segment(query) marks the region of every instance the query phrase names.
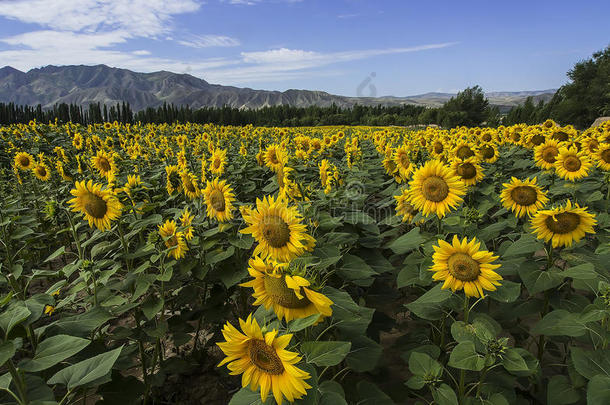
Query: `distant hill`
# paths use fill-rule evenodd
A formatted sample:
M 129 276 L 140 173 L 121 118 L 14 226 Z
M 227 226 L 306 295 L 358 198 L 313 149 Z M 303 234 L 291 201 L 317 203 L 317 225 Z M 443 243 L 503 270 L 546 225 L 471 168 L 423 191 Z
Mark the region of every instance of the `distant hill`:
M 46 109 L 58 103 L 73 103 L 86 106 L 91 103 L 113 104 L 124 101 L 129 102 L 133 110 L 138 111 L 150 107 L 157 107 L 165 102 L 177 105 L 188 105 L 192 108 L 229 106 L 239 108 L 259 108 L 267 106 L 286 105 L 299 107 L 336 105 L 340 107 L 350 107 L 356 104 L 367 105 L 397 105 L 410 104 L 434 107 L 441 105 L 455 95 L 448 93 L 432 93 L 403 97 L 349 97 L 333 95 L 325 92 L 304 90 L 270 91 L 211 84 L 203 80 L 187 74 L 180 74 L 164 71 L 145 73 L 134 72 L 126 69 L 114 68 L 105 65 L 87 66 L 83 65 L 55 66 L 51 65 L 23 72 L 8 66 L 0 68 L 0 102 L 33 105 L 41 104 Z M 499 106 L 502 112 L 521 103 L 529 96 L 547 101 L 552 97 L 555 89 L 539 91 L 504 92 L 486 93 L 490 103 Z

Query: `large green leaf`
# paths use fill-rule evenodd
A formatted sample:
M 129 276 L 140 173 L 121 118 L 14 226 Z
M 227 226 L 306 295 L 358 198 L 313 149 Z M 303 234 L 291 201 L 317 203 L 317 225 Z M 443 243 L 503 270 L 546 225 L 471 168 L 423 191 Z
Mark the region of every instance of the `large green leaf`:
M 586 332 L 584 325 L 580 320 L 580 314 L 574 314 L 562 309 L 561 309 L 550 312 L 531 329 L 533 334 L 552 336 L 566 336 L 575 337 L 584 335 Z
M 386 394 L 374 384 L 365 380 L 361 380 L 357 385 L 357 390 L 359 398 L 358 405 L 394 405 L 394 403 L 388 395 Z
M 303 342 L 300 347 L 305 354 L 308 363 L 312 363 L 321 366 L 333 366 L 341 362 L 349 352 L 351 347 L 351 342 L 339 341 L 311 341 L 309 342 Z
M 510 372 L 528 371 L 528 367 L 527 364 L 521 355 L 515 350 L 508 348 L 505 353 L 502 360 L 502 363 L 505 369 Z
M 10 306 L 7 310 L 0 315 L 0 327 L 5 333 L 6 337 L 14 327 L 24 321 L 29 317 L 31 313 L 29 309 L 21 302 L 15 304 Z
M 347 365 L 353 370 L 359 372 L 367 372 L 375 369 L 381 356 L 383 349 L 378 343 L 366 336 L 357 336 L 351 339 L 352 347 L 346 358 Z
M 397 239 L 389 243 L 388 246 L 394 253 L 399 254 L 403 254 L 408 252 L 416 248 L 422 244 L 425 238 L 420 234 L 420 227 L 416 227 L 407 233 L 401 236 Z
M 536 239 L 533 235 L 529 234 L 523 234 L 520 239 L 510 244 L 506 251 L 503 253 L 502 257 L 505 258 L 517 256 L 530 256 L 534 252 L 543 248 L 542 243 Z
M 580 399 L 580 395 L 576 389 L 572 385 L 567 377 L 563 375 L 556 375 L 550 378 L 547 389 L 547 403 L 549 404 L 566 405 L 574 403 Z
M 369 287 L 374 281 L 373 277 L 377 274 L 364 260 L 359 257 L 354 255 L 346 254 L 343 258 L 343 265 L 337 270 L 337 274 L 345 280 L 362 287 Z
M 19 368 L 28 372 L 36 372 L 44 370 L 55 365 L 79 352 L 87 346 L 90 342 L 89 340 L 73 336 L 63 335 L 56 335 L 42 341 L 38 346 L 35 354 L 33 358 L 24 360 L 19 364 Z
M 86 312 L 61 319 L 51 326 L 51 330 L 58 334 L 62 333 L 67 335 L 84 337 L 114 317 L 109 312 L 99 307 L 96 307 Z
M 113 366 L 120 354 L 123 347 L 123 345 L 113 350 L 98 355 L 65 368 L 58 372 L 48 380 L 48 384 L 58 384 L 65 385 L 70 389 L 84 385 L 103 377 L 110 372 Z
M 441 289 L 442 284 L 438 284 L 414 301 L 405 306 L 416 315 L 423 319 L 434 320 L 440 319 L 444 312 L 445 304 L 451 297 L 453 293 L 449 290 L 445 290 Z
M 442 366 L 435 360 L 427 354 L 413 351 L 409 358 L 409 369 L 413 374 L 421 376 L 434 376 L 439 377 L 442 373 Z
M 587 388 L 587 405 L 605 405 L 610 404 L 610 377 L 603 375 L 597 375 L 592 378 L 589 382 Z
M 443 384 L 438 387 L 432 389 L 432 394 L 436 404 L 441 405 L 458 405 L 458 401 L 457 396 L 454 390 L 447 384 Z
M 11 358 L 12 358 L 16 350 L 16 348 L 14 342 L 10 340 L 9 340 L 0 344 L 0 366 L 5 365 L 3 364 Z
M 577 347 L 571 347 L 571 358 L 578 373 L 588 379 L 592 379 L 595 375 L 604 375 L 610 377 L 610 354 L 608 350 L 599 350 L 595 351 L 591 350 L 587 350 Z
M 452 350 L 448 364 L 453 367 L 465 370 L 478 371 L 482 370 L 485 364 L 485 360 L 484 357 L 476 352 L 474 343 L 468 341 L 460 343 Z

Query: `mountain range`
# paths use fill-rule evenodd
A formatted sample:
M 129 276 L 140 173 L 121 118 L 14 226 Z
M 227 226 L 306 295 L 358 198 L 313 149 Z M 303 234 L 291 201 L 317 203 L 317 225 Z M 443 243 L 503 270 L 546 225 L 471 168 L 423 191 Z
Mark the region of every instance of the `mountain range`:
M 451 93 L 431 93 L 402 97 L 387 96 L 383 97 L 351 97 L 335 95 L 320 91 L 301 90 L 291 89 L 283 92 L 251 89 L 211 84 L 202 79 L 186 74 L 179 74 L 166 71 L 143 73 L 101 65 L 90 66 L 80 65 L 58 66 L 50 65 L 23 72 L 8 66 L 0 68 L 0 102 L 12 102 L 23 105 L 42 105 L 45 109 L 59 103 L 72 103 L 83 105 L 98 103 L 110 105 L 125 101 L 130 103 L 132 109 L 136 111 L 151 107 L 157 107 L 165 103 L 179 105 L 188 105 L 192 108 L 229 106 L 240 108 L 259 108 L 267 106 L 286 105 L 299 107 L 336 105 L 340 107 L 351 107 L 357 104 L 397 106 L 406 104 L 438 107 L 455 95 Z M 557 90 L 550 90 L 511 92 L 491 92 L 486 94 L 491 104 L 499 107 L 501 111 L 506 111 L 512 107 L 524 102 L 529 95 L 536 101 L 541 100 L 548 101 Z

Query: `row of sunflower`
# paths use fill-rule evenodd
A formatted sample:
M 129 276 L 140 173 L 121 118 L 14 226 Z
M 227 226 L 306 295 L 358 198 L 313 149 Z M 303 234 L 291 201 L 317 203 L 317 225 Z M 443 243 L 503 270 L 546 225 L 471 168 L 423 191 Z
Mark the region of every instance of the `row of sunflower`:
M 608 205 L 610 157 L 610 124 L 582 131 L 548 121 L 539 125 L 490 128 L 423 129 L 356 127 L 283 128 L 225 127 L 192 124 L 126 125 L 115 123 L 89 125 L 31 123 L 0 128 L 0 168 L 3 172 L 0 227 L 3 244 L 0 327 L 4 331 L 2 403 L 68 403 L 95 395 L 100 403 L 206 402 L 231 403 L 414 403 L 567 403 L 604 401 L 610 379 L 604 372 L 608 359 L 610 274 L 605 263 L 610 258 Z M 185 388 L 194 374 L 220 388 L 205 393 Z

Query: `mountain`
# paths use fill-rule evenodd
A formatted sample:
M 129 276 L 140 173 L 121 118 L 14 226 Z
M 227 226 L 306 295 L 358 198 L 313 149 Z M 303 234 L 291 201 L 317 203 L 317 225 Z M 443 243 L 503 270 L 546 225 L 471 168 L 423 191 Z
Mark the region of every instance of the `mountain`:
M 404 97 L 387 96 L 383 97 L 349 97 L 333 95 L 325 92 L 304 90 L 270 91 L 211 84 L 203 80 L 187 74 L 180 74 L 164 71 L 145 73 L 134 72 L 126 69 L 114 68 L 105 65 L 87 66 L 83 65 L 55 66 L 51 65 L 23 72 L 8 66 L 0 68 L 0 102 L 33 105 L 41 104 L 45 108 L 49 108 L 58 103 L 73 103 L 86 106 L 91 103 L 114 104 L 125 101 L 136 111 L 161 105 L 165 102 L 177 105 L 188 105 L 192 108 L 229 106 L 240 108 L 258 108 L 267 106 L 286 105 L 299 107 L 336 105 L 340 107 L 351 107 L 356 104 L 367 105 L 399 105 L 408 104 L 428 106 L 439 106 L 455 95 L 450 93 L 433 93 Z M 523 102 L 528 96 L 548 101 L 556 90 L 543 91 L 497 92 L 487 94 L 491 104 L 499 106 L 503 112 Z

